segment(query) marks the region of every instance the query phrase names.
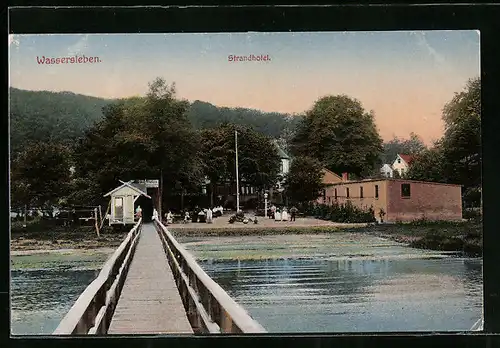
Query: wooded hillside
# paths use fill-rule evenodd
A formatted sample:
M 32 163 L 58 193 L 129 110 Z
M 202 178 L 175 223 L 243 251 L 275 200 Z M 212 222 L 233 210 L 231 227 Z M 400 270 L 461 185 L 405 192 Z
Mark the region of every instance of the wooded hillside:
M 103 116 L 102 108 L 117 101 L 66 92 L 32 91 L 10 88 L 10 110 L 11 150 L 17 152 L 24 144 L 34 141 L 48 141 L 69 144 L 79 137 L 97 121 L 102 120 Z M 195 129 L 213 128 L 223 123 L 230 123 L 239 125 L 248 126 L 261 133 L 275 138 L 284 137 L 294 129 L 300 118 L 280 113 L 268 113 L 253 109 L 218 107 L 204 101 L 196 101 L 190 104 L 187 115 Z

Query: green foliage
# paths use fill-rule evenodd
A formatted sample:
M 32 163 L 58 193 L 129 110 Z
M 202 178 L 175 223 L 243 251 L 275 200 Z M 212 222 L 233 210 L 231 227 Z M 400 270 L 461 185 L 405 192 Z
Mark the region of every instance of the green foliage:
M 11 204 L 14 206 L 21 206 L 25 205 L 41 207 L 58 204 L 61 197 L 67 194 L 70 180 L 70 151 L 65 145 L 55 144 L 44 142 L 33 142 L 24 150 L 14 154 L 11 163 Z
M 293 131 L 300 120 L 300 116 L 291 116 L 286 114 L 271 112 L 273 113 L 263 112 L 258 110 L 243 108 L 237 108 L 217 107 L 209 103 L 196 100 L 192 103 L 187 114 L 188 118 L 196 129 L 204 129 L 218 127 L 224 124 L 233 124 L 248 127 L 262 134 L 275 138 L 283 136 L 287 137 L 287 134 Z
M 184 187 L 201 181 L 202 167 L 197 155 L 199 147 L 199 139 L 185 115 L 189 104 L 185 101 L 176 99 L 174 86 L 168 86 L 163 79 L 156 79 L 150 86 L 150 90 L 146 98 L 133 98 L 122 101 L 105 109 L 105 118 L 88 131 L 75 148 L 74 154 L 78 177 L 88 179 L 87 183 L 96 182 L 101 193 L 116 187 L 118 179 L 129 180 L 140 178 L 158 178 L 162 169 L 163 176 L 164 192 L 172 190 L 178 182 Z
M 381 157 L 381 162 L 384 163 L 392 164 L 396 158 L 397 154 L 417 155 L 423 153 L 427 148 L 422 139 L 416 134 L 412 132 L 409 139 L 403 139 L 396 137 L 389 141 L 383 144 L 383 153 Z
M 28 143 L 39 141 L 61 142 L 68 145 L 78 137 L 95 122 L 103 117 L 101 109 L 112 102 L 111 100 L 75 94 L 70 92 L 26 91 L 10 87 L 10 136 L 11 152 L 16 152 L 25 149 Z
M 320 204 L 309 204 L 305 206 L 305 214 L 316 217 L 316 218 L 341 223 L 371 223 L 376 221 L 375 217 L 375 213 L 372 207 L 365 209 L 361 209 L 355 206 L 349 201 L 345 204 L 340 204 L 336 203 L 332 205 Z
M 23 149 L 29 141 L 48 141 L 61 142 L 68 145 L 84 135 L 84 133 L 98 122 L 102 121 L 104 117 L 103 109 L 118 102 L 124 102 L 130 105 L 144 100 L 144 98 L 131 98 L 124 100 L 105 99 L 66 92 L 30 91 L 10 88 L 10 119 L 11 151 L 16 152 Z M 278 113 L 268 113 L 251 109 L 218 107 L 202 101 L 196 101 L 187 105 L 187 118 L 196 129 L 214 128 L 226 122 L 249 127 L 260 133 L 276 138 L 282 138 L 288 140 L 302 117 Z M 163 87 L 157 84 L 151 86 L 158 91 Z M 176 92 L 173 84 L 171 92 Z
M 240 179 L 245 181 L 258 188 L 267 188 L 275 184 L 279 170 L 280 162 L 276 146 L 269 137 L 257 132 L 251 128 L 226 123 L 214 128 L 201 131 L 201 140 L 202 144 L 201 153 L 204 166 L 204 172 L 213 183 L 221 183 L 227 180 L 234 182 L 236 178 L 235 174 L 235 131 L 238 131 L 238 155 L 239 173 Z
M 409 179 L 416 180 L 436 182 L 447 183 L 449 179 L 444 176 L 444 170 L 443 166 L 446 160 L 443 152 L 438 143 L 432 148 L 425 150 L 417 156 L 415 158 L 406 174 Z
M 328 96 L 320 98 L 306 114 L 299 126 L 293 140 L 292 151 L 297 156 L 303 155 L 315 158 L 325 164 L 327 168 L 337 173 L 346 172 L 361 176 L 370 172 L 379 164 L 379 158 L 382 151 L 382 140 L 375 125 L 373 112 L 367 113 L 359 101 L 344 95 Z
M 291 163 L 290 169 L 288 174 L 285 178 L 285 184 L 286 194 L 291 202 L 300 204 L 315 200 L 319 197 L 324 186 L 322 182 L 323 176 L 323 165 L 317 160 L 310 157 L 301 156 L 299 157 L 295 157 Z
M 480 131 L 481 127 L 480 116 L 481 108 L 480 101 L 481 91 L 480 78 L 468 80 L 465 90 L 456 94 L 453 98 L 443 109 L 443 120 L 445 124 L 445 133 L 442 139 L 434 144 L 433 148 L 423 152 L 412 164 L 408 173 L 411 179 L 443 182 L 463 185 L 464 200 L 467 205 L 480 206 L 481 168 L 481 136 Z

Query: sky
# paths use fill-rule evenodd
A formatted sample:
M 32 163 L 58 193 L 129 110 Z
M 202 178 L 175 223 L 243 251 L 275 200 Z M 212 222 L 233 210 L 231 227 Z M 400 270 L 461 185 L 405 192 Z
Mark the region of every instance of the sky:
M 253 108 L 270 112 L 301 113 L 311 108 L 321 96 L 345 94 L 360 101 L 365 109 L 374 111 L 376 124 L 383 139 L 387 141 L 395 137 L 408 138 L 411 131 L 417 133 L 429 144 L 443 135 L 442 108 L 456 93 L 463 90 L 468 79 L 480 75 L 479 31 L 447 31 L 393 32 L 240 33 L 200 34 L 161 34 L 13 35 L 9 36 L 9 84 L 13 87 L 29 90 L 65 91 L 106 98 L 119 98 L 146 94 L 149 82 L 162 76 L 169 84 L 175 82 L 178 96 L 192 101 L 201 100 L 220 106 Z M 76 56 L 99 57 L 99 63 L 75 64 L 38 64 L 42 57 L 69 57 Z M 252 55 L 269 55 L 270 61 L 229 62 L 228 55 Z

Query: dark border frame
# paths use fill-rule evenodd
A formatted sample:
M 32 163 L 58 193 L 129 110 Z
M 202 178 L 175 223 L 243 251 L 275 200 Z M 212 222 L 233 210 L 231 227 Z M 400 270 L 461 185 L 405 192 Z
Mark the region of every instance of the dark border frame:
M 500 211 L 500 186 L 496 184 L 497 172 L 495 143 L 498 147 L 500 98 L 496 88 L 500 79 L 500 20 L 500 5 L 436 5 L 356 5 L 314 6 L 298 7 L 294 6 L 220 7 L 144 7 L 128 8 L 98 7 L 94 8 L 44 7 L 9 8 L 8 19 L 5 23 L 8 33 L 22 34 L 45 33 L 138 33 L 183 32 L 305 31 L 441 30 L 464 29 L 480 29 L 481 46 L 483 190 L 484 266 L 484 302 L 485 330 L 481 333 L 452 334 L 448 333 L 399 333 L 338 335 L 288 335 L 189 337 L 174 336 L 161 338 L 128 336 L 113 339 L 100 337 L 60 338 L 47 336 L 25 337 L 20 336 L 10 338 L 9 281 L 10 245 L 9 234 L 4 232 L 3 243 L 9 252 L 2 252 L 1 273 L 7 281 L 0 283 L 1 313 L 6 325 L 1 325 L 2 341 L 6 340 L 8 345 L 28 347 L 77 347 L 96 343 L 108 347 L 129 346 L 158 347 L 166 344 L 185 347 L 210 345 L 225 346 L 243 345 L 247 346 L 271 345 L 275 347 L 289 347 L 300 346 L 315 347 L 336 345 L 353 347 L 394 345 L 472 347 L 500 347 L 500 322 L 500 283 L 496 267 L 500 262 L 500 253 L 495 251 L 500 245 L 500 235 L 495 213 Z M 8 117 L 3 117 L 4 144 L 8 150 Z M 8 183 L 9 173 L 8 155 L 6 156 L 6 179 Z M 9 207 L 9 185 L 4 202 Z M 5 209 L 7 228 L 9 216 Z

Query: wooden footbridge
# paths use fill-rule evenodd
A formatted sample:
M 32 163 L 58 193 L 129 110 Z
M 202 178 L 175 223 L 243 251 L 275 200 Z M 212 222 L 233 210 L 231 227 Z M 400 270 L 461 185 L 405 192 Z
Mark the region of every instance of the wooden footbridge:
M 141 219 L 131 230 L 121 244 L 106 263 L 97 278 L 85 289 L 54 332 L 54 335 L 172 334 L 225 333 L 265 333 L 264 328 L 258 323 L 203 271 L 194 258 L 179 244 L 168 230 L 156 219 L 153 223 L 143 224 Z

